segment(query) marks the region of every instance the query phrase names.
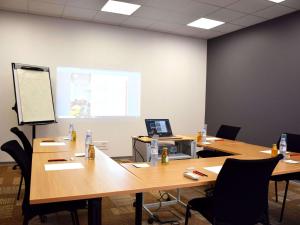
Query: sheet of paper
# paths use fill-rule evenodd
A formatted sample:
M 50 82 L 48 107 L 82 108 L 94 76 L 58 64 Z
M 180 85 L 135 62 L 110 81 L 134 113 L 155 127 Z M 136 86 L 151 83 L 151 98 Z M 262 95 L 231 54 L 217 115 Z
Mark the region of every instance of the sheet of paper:
M 63 142 L 42 142 L 41 141 L 40 146 L 64 146 L 67 144 Z
M 271 154 L 271 150 L 269 149 L 261 151 L 262 153 Z M 288 154 L 291 153 L 287 151 L 286 153 Z M 280 153 L 278 149 L 278 155 Z
M 204 169 L 214 173 L 219 174 L 220 170 L 221 170 L 222 166 L 214 166 L 210 167 L 204 167 Z
M 45 169 L 45 171 L 51 171 L 64 170 L 81 169 L 85 167 L 80 163 L 56 163 L 54 164 L 46 164 L 44 165 Z
M 207 142 L 203 142 L 201 143 L 207 145 L 212 143 L 210 142 L 209 142 L 205 141 Z
M 137 168 L 145 168 L 149 167 L 149 164 L 145 163 L 135 163 L 131 165 L 135 166 Z
M 269 149 L 270 150 L 266 150 L 260 151 L 260 152 L 268 154 L 271 154 L 271 150 Z
M 224 140 L 222 138 L 214 137 L 206 137 L 206 140 L 209 141 L 213 141 Z
M 286 163 L 291 164 L 298 164 L 300 162 L 293 160 L 282 160 Z
M 84 157 L 85 155 L 85 153 L 75 153 L 75 155 L 74 153 L 75 157 Z

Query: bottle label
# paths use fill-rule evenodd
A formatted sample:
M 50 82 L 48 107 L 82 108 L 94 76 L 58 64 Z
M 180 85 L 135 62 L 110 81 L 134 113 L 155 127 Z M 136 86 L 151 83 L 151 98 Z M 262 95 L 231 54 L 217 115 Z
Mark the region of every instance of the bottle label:
M 150 146 L 151 146 L 151 154 L 158 154 L 158 141 L 156 139 L 152 139 Z
M 197 137 L 197 142 L 201 142 L 202 138 L 202 133 L 200 132 L 198 132 Z
M 158 149 L 156 148 L 151 148 L 151 154 L 158 154 Z
M 71 141 L 76 141 L 76 131 L 73 130 L 71 134 Z

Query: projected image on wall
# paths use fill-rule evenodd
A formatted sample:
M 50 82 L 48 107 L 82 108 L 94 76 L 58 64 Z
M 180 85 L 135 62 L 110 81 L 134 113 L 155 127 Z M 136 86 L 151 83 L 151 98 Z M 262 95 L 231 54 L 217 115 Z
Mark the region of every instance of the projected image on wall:
M 140 115 L 140 73 L 120 71 L 106 70 L 86 69 L 80 68 L 60 67 L 57 69 L 56 96 L 56 104 L 57 114 L 59 118 L 91 118 L 105 116 L 132 116 L 136 117 Z

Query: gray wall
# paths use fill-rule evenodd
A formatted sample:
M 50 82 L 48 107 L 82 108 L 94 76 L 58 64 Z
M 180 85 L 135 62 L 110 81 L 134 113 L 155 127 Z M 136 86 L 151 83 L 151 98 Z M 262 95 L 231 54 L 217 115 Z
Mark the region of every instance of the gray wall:
M 222 123 L 242 126 L 238 139 L 252 143 L 260 144 L 268 146 L 276 142 L 281 132 L 300 133 L 300 12 L 296 12 L 243 30 L 208 41 L 208 63 L 206 107 L 206 121 L 208 124 L 208 133 L 214 134 Z

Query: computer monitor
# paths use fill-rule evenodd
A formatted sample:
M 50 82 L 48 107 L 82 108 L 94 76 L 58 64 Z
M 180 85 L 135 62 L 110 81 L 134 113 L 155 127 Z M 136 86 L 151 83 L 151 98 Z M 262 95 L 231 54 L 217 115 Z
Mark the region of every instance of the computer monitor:
M 169 119 L 145 119 L 146 126 L 147 130 L 148 136 L 153 136 L 154 132 L 155 133 L 161 137 L 166 137 L 173 136 L 170 124 Z

